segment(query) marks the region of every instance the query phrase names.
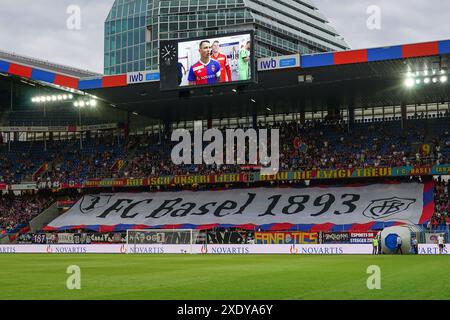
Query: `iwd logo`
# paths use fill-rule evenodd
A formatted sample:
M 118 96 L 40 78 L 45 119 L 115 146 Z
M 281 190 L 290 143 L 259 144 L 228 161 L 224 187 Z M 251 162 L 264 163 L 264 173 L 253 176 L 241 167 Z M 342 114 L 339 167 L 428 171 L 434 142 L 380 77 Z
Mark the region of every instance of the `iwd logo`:
M 293 254 L 297 254 L 298 252 L 298 247 L 297 249 L 295 245 L 296 244 L 290 246 L 290 253 Z
M 46 248 L 46 252 L 49 253 L 53 253 L 53 249 L 52 249 L 51 245 L 48 245 Z
M 203 254 L 207 254 L 208 252 L 207 244 L 206 243 L 202 245 L 201 249 L 201 253 Z

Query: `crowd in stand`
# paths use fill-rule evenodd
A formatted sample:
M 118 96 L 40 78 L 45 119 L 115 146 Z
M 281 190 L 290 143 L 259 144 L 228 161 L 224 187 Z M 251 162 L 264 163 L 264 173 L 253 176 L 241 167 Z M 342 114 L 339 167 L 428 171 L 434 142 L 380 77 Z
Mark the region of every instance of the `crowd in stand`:
M 393 166 L 448 164 L 450 160 L 450 133 L 449 118 L 444 118 L 440 129 L 426 128 L 423 121 L 409 121 L 407 130 L 403 130 L 396 124 L 386 122 L 358 124 L 349 131 L 347 124 L 340 122 L 309 122 L 303 125 L 298 122 L 285 122 L 268 125 L 259 124 L 257 129 L 280 129 L 280 171 L 299 170 L 355 168 Z M 70 181 L 78 182 L 90 178 L 139 178 L 153 176 L 197 174 L 237 173 L 253 169 L 233 165 L 175 165 L 171 160 L 171 151 L 176 142 L 172 142 L 169 133 L 164 134 L 157 133 L 137 136 L 132 136 L 127 140 L 101 136 L 84 141 L 84 149 L 80 148 L 79 140 L 57 141 L 48 143 L 46 152 L 36 155 L 31 152 L 11 155 L 6 149 L 6 145 L 0 146 L 0 183 L 19 183 L 18 177 L 31 176 L 44 162 L 48 163 L 48 168 L 39 174 L 38 181 L 56 180 L 62 183 Z M 10 195 L 0 196 L 0 231 L 10 231 L 29 221 L 49 205 L 54 199 L 48 195 L 14 197 Z M 449 184 L 438 180 L 435 189 L 435 213 L 430 222 L 431 229 L 450 224 Z M 427 136 L 433 138 L 428 150 L 417 147 L 424 142 Z
M 47 141 L 45 144 L 41 141 L 32 143 L 24 142 L 13 142 L 9 148 L 7 144 L 3 144 L 0 140 L 0 183 L 15 184 L 25 180 L 30 182 L 32 179 L 32 175 L 45 163 L 49 163 L 60 160 L 65 155 L 69 141 L 57 141 Z
M 428 152 L 413 150 L 411 145 L 416 142 L 423 142 L 426 130 L 411 123 L 409 130 L 402 132 L 394 132 L 388 123 L 367 124 L 356 129 L 352 132 L 348 132 L 347 125 L 336 123 L 311 122 L 305 125 L 294 122 L 290 123 L 284 122 L 264 127 L 260 124 L 259 128 L 280 129 L 280 171 L 297 170 L 356 168 L 391 166 L 428 165 L 450 163 L 450 154 L 441 151 L 450 146 L 450 136 L 448 132 L 443 132 L 433 142 Z M 249 170 L 236 165 L 224 164 L 219 166 L 213 165 L 174 165 L 170 157 L 172 148 L 177 143 L 170 141 L 170 135 L 151 134 L 153 135 L 133 136 L 125 147 L 133 151 L 124 162 L 126 164 L 118 171 L 106 171 L 102 173 L 111 177 L 137 178 L 152 176 L 196 174 L 233 173 Z M 67 175 L 71 177 L 79 177 L 77 169 Z M 93 169 L 94 175 L 98 175 L 98 170 Z
M 443 181 L 437 181 L 435 185 L 434 199 L 435 203 L 435 209 L 434 214 L 429 223 L 428 228 L 431 229 L 436 229 L 439 227 L 443 227 L 450 226 L 450 181 L 445 182 Z
M 35 217 L 41 213 L 57 200 L 69 200 L 75 202 L 79 200 L 83 195 L 75 189 L 69 190 L 62 195 L 56 195 L 50 192 L 40 192 L 36 194 L 26 194 L 19 196 L 15 196 L 11 194 L 0 195 L 0 236 L 8 232 L 15 231 L 26 226 Z M 433 216 L 428 223 L 427 228 L 431 231 L 450 227 L 450 180 L 446 182 L 440 179 L 435 181 L 434 195 L 435 209 Z
M 413 152 L 411 146 L 412 142 L 424 141 L 425 129 L 411 125 L 409 130 L 396 134 L 388 124 L 382 123 L 366 125 L 356 129 L 350 134 L 345 124 L 312 122 L 304 125 L 295 122 L 289 123 L 284 122 L 265 127 L 269 129 L 280 128 L 280 171 L 298 170 L 356 168 L 391 166 L 422 165 L 430 165 L 448 163 L 450 159 L 450 155 L 444 153 L 440 150 L 450 145 L 450 136 L 447 132 L 443 132 L 439 139 L 434 140 L 429 153 L 419 151 Z M 167 139 L 161 143 L 161 147 L 157 149 L 147 140 L 155 140 L 155 137 L 142 137 L 136 156 L 131 159 L 123 171 L 124 177 L 132 177 L 173 174 L 214 173 L 240 172 L 242 169 L 233 165 L 212 166 L 198 165 L 173 165 L 170 159 L 170 153 L 173 143 Z M 145 147 L 150 145 L 154 150 Z
M 4 155 L 0 154 L 0 182 L 11 184 L 16 183 L 20 183 L 21 179 L 26 176 L 27 173 L 36 170 L 36 163 L 29 159 L 28 155 L 25 153 L 19 156 L 13 160 L 8 157 Z
M 284 141 L 281 154 L 281 169 L 287 170 L 298 169 L 321 169 L 362 168 L 370 166 L 399 166 L 413 164 L 420 164 L 426 160 L 423 154 L 414 159 L 405 136 L 409 135 L 410 140 L 414 134 L 418 140 L 423 139 L 423 134 L 414 130 L 397 135 L 388 134 L 389 128 L 384 123 L 366 125 L 363 130 L 357 129 L 352 133 L 348 133 L 346 125 L 341 124 L 329 125 L 325 127 L 321 124 L 315 124 L 305 127 L 299 127 L 296 123 L 290 124 L 281 124 L 281 141 Z M 300 148 L 293 148 L 292 142 L 297 136 L 300 141 Z
M 412 125 L 409 130 L 402 133 L 394 134 L 389 126 L 383 123 L 366 125 L 349 134 L 346 124 L 329 124 L 313 122 L 303 126 L 298 123 L 288 123 L 284 122 L 268 126 L 267 129 L 280 128 L 280 171 L 297 170 L 356 168 L 391 166 L 426 165 L 450 163 L 450 153 L 445 154 L 440 150 L 450 146 L 450 136 L 447 132 L 443 132 L 439 139 L 434 140 L 429 153 L 412 150 L 411 143 L 424 140 L 425 133 L 423 128 L 418 128 Z M 130 159 L 122 171 L 117 174 L 122 177 L 133 177 L 169 175 L 242 172 L 243 169 L 235 165 L 208 166 L 204 165 L 174 165 L 170 158 L 170 153 L 174 143 L 170 141 L 169 137 L 162 141 L 158 149 L 154 143 L 158 136 L 145 136 L 140 139 L 135 156 Z
M 297 170 L 356 168 L 391 166 L 428 165 L 450 163 L 450 139 L 449 128 L 433 133 L 434 138 L 428 151 L 419 149 L 418 145 L 424 142 L 427 133 L 423 125 L 424 120 L 409 121 L 407 130 L 402 131 L 398 124 L 386 122 L 358 124 L 349 132 L 347 124 L 336 122 L 309 122 L 303 125 L 298 122 L 285 122 L 264 126 L 260 124 L 258 129 L 280 129 L 280 171 Z M 252 169 L 243 169 L 239 166 L 226 164 L 220 165 L 174 165 L 171 159 L 171 151 L 176 142 L 172 142 L 169 134 L 164 135 L 157 133 L 129 137 L 128 141 L 122 140 L 119 144 L 114 137 L 97 137 L 85 142 L 84 150 L 79 148 L 79 140 L 75 139 L 59 143 L 64 147 L 50 148 L 46 157 L 49 168 L 40 175 L 43 180 L 48 178 L 62 182 L 73 181 L 77 182 L 90 178 L 139 178 L 152 176 L 218 173 L 235 173 Z M 14 182 L 15 177 L 35 172 L 42 164 L 33 162 L 31 157 L 25 155 L 11 159 L 0 152 L 0 182 Z M 114 165 L 121 160 L 124 166 Z M 444 118 L 448 125 L 449 120 Z
M 22 226 L 22 227 L 27 226 L 30 221 L 41 213 L 54 202 L 54 196 L 47 194 L 27 195 L 15 196 L 11 194 L 0 195 L 0 233 L 10 232 Z
M 111 177 L 113 171 L 111 168 L 117 160 L 122 159 L 126 153 L 126 144 L 120 144 L 112 137 L 105 137 L 101 136 L 84 141 L 84 147 L 81 149 L 79 139 L 72 138 L 68 140 L 54 141 L 47 141 L 45 151 L 43 142 L 30 142 L 25 149 L 33 149 L 18 153 L 15 149 L 16 145 L 23 144 L 27 144 L 22 142 L 13 144 L 10 152 L 6 145 L 0 144 L 0 183 L 14 184 L 23 181 L 31 181 L 35 172 L 44 164 L 48 164 L 48 169 L 43 171 L 36 178 L 57 180 L 61 181 L 76 180 L 80 180 L 88 178 Z M 25 148 L 21 145 L 20 150 Z M 32 146 L 38 144 L 37 148 Z

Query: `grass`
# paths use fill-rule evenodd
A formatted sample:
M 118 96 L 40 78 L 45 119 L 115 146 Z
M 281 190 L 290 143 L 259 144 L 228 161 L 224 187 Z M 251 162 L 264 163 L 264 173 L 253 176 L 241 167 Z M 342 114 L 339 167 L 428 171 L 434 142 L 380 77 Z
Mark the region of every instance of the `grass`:
M 28 255 L 0 255 L 0 299 L 85 299 L 94 300 L 98 299 L 203 300 L 223 299 L 227 300 L 256 299 L 408 299 L 450 299 L 450 259 L 446 256 L 402 256 L 338 255 L 331 256 L 303 255 L 97 255 Z M 78 265 L 81 269 L 81 290 L 67 290 L 66 281 L 69 276 L 66 272 L 68 265 Z M 369 276 L 366 272 L 369 265 L 378 265 L 381 269 L 381 290 L 369 290 L 365 284 Z

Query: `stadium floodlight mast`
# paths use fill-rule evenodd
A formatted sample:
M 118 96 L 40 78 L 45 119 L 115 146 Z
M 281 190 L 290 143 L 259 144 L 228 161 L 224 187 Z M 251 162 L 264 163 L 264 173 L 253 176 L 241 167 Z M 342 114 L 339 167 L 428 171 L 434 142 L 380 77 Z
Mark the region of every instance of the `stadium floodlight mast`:
M 56 94 L 58 95 L 44 96 L 36 96 L 31 98 L 31 102 L 37 104 L 49 102 L 58 102 L 70 100 L 74 99 L 72 94 Z
M 86 106 L 90 106 L 88 107 L 95 108 L 97 105 L 97 100 L 93 99 L 81 99 L 79 100 L 74 102 L 74 106 L 78 108 L 83 108 Z
M 405 86 L 409 88 L 413 87 L 414 85 L 414 79 L 410 78 L 407 78 L 405 81 Z
M 443 84 L 447 82 L 448 78 L 446 70 L 442 69 L 438 72 L 438 71 L 434 69 L 432 70 L 425 70 L 422 72 L 418 71 L 414 72 L 410 71 L 407 72 L 405 81 L 404 82 L 405 87 L 409 88 L 413 88 L 415 85 L 419 85 L 423 83 L 427 85 L 431 83 L 435 84 L 439 83 Z
M 80 99 L 77 101 L 75 101 L 73 105 L 78 109 L 79 122 L 80 132 L 80 148 L 82 151 L 83 147 L 83 145 L 82 138 L 83 140 L 82 120 L 81 109 L 82 109 L 87 106 L 94 108 L 97 106 L 97 100 L 92 98 L 93 99 Z

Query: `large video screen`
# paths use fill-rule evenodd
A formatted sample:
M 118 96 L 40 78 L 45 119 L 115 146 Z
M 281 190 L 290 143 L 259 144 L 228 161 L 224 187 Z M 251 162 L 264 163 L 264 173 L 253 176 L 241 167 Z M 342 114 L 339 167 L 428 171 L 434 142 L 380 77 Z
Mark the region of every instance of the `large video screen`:
M 178 44 L 178 87 L 201 86 L 227 84 L 239 82 L 252 81 L 255 73 L 254 66 L 254 51 L 252 40 L 252 33 L 246 33 L 205 38 L 180 42 Z

